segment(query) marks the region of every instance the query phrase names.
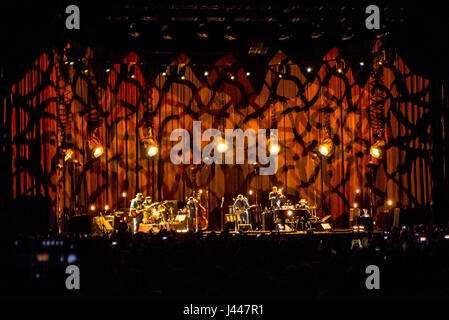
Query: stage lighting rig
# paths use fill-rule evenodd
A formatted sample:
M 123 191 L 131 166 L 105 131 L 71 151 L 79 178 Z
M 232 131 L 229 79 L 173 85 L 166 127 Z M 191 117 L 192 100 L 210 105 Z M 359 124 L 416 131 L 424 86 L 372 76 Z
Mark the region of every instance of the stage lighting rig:
M 385 146 L 385 142 L 383 140 L 379 140 L 370 147 L 370 155 L 374 158 L 379 160 L 383 158 L 385 150 L 384 151 Z
M 318 152 L 321 156 L 325 157 L 329 157 L 332 156 L 334 150 L 334 146 L 333 142 L 330 138 L 326 138 L 318 147 Z

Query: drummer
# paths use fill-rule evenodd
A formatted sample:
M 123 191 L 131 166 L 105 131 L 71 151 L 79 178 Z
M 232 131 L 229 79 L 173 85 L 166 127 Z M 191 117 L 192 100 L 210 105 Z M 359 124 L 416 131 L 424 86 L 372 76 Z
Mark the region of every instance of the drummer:
M 304 209 L 308 210 L 309 208 L 307 204 L 307 201 L 305 199 L 301 199 L 299 202 L 299 207 L 300 209 Z
M 152 201 L 152 197 L 151 196 L 147 196 L 146 195 L 145 200 L 143 203 L 144 206 L 147 207 L 151 205 Z

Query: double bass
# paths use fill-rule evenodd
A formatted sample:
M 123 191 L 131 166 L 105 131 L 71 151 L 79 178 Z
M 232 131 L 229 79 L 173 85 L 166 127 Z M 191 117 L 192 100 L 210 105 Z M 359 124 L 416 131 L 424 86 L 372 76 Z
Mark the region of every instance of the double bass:
M 208 226 L 208 223 L 206 209 L 201 203 L 201 194 L 199 191 L 197 194 L 198 207 L 197 205 L 196 212 L 194 222 L 195 225 L 197 230 L 206 230 Z

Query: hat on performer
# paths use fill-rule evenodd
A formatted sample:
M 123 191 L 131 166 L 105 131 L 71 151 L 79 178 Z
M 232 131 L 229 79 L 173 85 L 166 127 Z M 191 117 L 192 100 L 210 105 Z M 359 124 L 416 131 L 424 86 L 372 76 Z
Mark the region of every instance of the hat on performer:
M 243 198 L 243 196 L 244 195 L 240 194 L 236 197 L 239 198 Z
M 145 197 L 146 200 L 151 200 L 153 198 L 150 196 Z
M 138 193 L 137 192 L 136 197 L 143 197 L 143 194 L 142 193 Z
M 298 202 L 301 203 L 307 203 L 306 199 L 302 199 Z

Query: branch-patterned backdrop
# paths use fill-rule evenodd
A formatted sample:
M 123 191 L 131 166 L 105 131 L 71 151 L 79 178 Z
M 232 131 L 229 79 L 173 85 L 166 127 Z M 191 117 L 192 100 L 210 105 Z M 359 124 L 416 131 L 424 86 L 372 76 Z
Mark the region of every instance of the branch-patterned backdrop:
M 3 122 L 11 129 L 13 180 L 13 198 L 18 200 L 30 196 L 49 198 L 49 224 L 54 225 L 57 214 L 66 208 L 75 213 L 87 212 L 91 204 L 101 207 L 107 204 L 112 208 L 121 208 L 137 191 L 152 196 L 154 200 L 173 199 L 181 200 L 192 193 L 194 185 L 207 191 L 207 202 L 212 226 L 220 226 L 220 207 L 222 196 L 226 201 L 222 211 L 238 193 L 246 193 L 250 188 L 256 192 L 259 202 L 266 199 L 272 185 L 280 186 L 291 199 L 305 198 L 311 203 L 317 202 L 319 216 L 331 214 L 341 227 L 347 224 L 347 214 L 355 198 L 355 190 L 359 187 L 366 196 L 370 182 L 369 147 L 381 133 L 386 142 L 385 158 L 375 170 L 374 191 L 378 207 L 390 198 L 400 205 L 423 205 L 431 200 L 432 179 L 429 168 L 431 151 L 428 80 L 411 72 L 399 56 L 388 51 L 382 65 L 375 60 L 363 67 L 370 69 L 370 78 L 361 86 L 355 80 L 354 71 L 349 64 L 341 64 L 338 47 L 330 50 L 311 74 L 305 71 L 305 65 L 292 60 L 280 51 L 267 64 L 258 66 L 265 74 L 262 85 L 256 86 L 252 75 L 247 76 L 242 62 L 234 54 L 225 55 L 216 61 L 206 78 L 187 55 L 181 54 L 170 63 L 174 66 L 185 65 L 185 79 L 163 76 L 160 64 L 152 77 L 142 74 L 142 58 L 132 51 L 120 61 L 115 61 L 109 73 L 104 72 L 104 62 L 95 56 L 95 49 L 86 48 L 83 59 L 71 67 L 62 51 L 50 50 L 42 54 L 23 78 L 12 86 L 10 96 L 4 101 Z M 196 181 L 192 180 L 191 165 L 175 165 L 170 162 L 170 151 L 174 143 L 169 140 L 172 129 L 183 128 L 192 131 L 192 120 L 201 120 L 203 129 L 240 129 L 278 128 L 281 149 L 277 173 L 272 176 L 258 176 L 253 164 L 233 165 L 200 165 Z M 311 155 L 324 138 L 332 138 L 336 147 L 332 156 L 320 162 Z M 147 132 L 151 126 L 161 148 L 154 160 L 147 156 L 142 142 Z M 105 154 L 98 158 L 90 157 L 88 141 L 93 132 L 105 148 Z M 73 142 L 73 161 L 65 163 L 61 160 L 60 145 Z M 372 49 L 373 56 L 382 51 L 382 45 L 379 41 Z M 129 76 L 129 68 L 135 68 L 134 77 Z M 127 192 L 128 199 L 122 198 L 122 192 Z M 227 77 L 232 70 L 234 79 Z M 249 200 L 255 202 L 255 194 Z

